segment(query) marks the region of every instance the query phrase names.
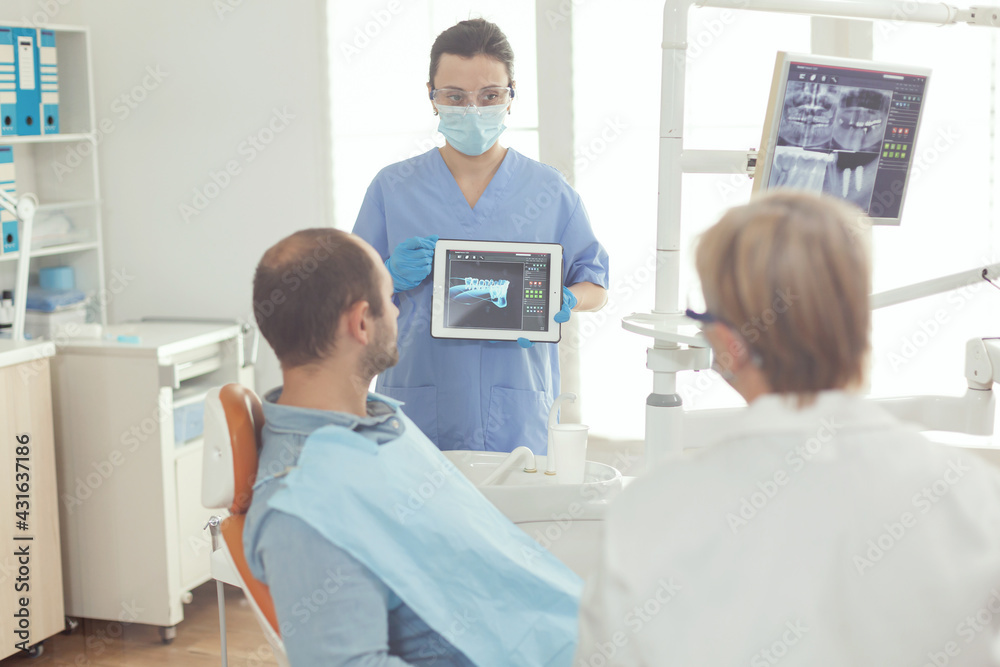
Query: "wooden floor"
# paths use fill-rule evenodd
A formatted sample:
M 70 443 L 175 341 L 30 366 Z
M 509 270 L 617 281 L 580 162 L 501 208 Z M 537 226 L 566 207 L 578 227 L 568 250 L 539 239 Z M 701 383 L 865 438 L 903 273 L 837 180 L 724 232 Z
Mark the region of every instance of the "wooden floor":
M 34 660 L 24 656 L 13 656 L 0 662 L 0 666 L 43 667 L 51 666 L 68 667 L 171 666 L 186 667 L 221 666 L 218 607 L 215 581 L 195 589 L 193 602 L 185 607 L 185 620 L 178 626 L 176 639 L 169 645 L 162 644 L 158 628 L 151 626 L 104 621 L 86 620 L 70 635 L 57 635 L 47 640 L 42 655 Z M 233 667 L 263 667 L 277 664 L 241 590 L 226 585 L 226 610 L 229 663 Z

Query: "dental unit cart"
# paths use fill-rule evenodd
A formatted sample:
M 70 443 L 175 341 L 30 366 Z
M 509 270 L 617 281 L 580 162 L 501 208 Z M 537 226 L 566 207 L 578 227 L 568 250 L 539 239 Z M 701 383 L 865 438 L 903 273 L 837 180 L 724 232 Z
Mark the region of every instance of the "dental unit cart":
M 55 424 L 58 457 L 66 615 L 160 626 L 162 640 L 168 644 L 184 616 L 183 603 L 191 601 L 191 590 L 210 579 L 211 540 L 204 528 L 213 511 L 201 507 L 202 445 L 199 410 L 210 387 L 236 382 L 253 388 L 253 362 L 244 353 L 244 329 L 238 324 L 170 320 L 107 326 L 103 339 L 70 339 L 59 346 L 53 365 Z

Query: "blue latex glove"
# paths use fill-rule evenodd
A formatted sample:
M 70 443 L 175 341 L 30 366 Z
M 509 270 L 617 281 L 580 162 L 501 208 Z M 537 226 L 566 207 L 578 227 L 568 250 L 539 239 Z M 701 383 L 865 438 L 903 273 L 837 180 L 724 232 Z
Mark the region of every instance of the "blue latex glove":
M 561 309 L 553 318 L 556 322 L 563 323 L 570 319 L 570 310 L 577 305 L 578 301 L 574 294 L 565 286 L 562 289 L 563 304 Z M 523 337 L 517 339 L 518 345 L 525 349 L 529 348 L 533 346 L 533 342 Z
M 396 292 L 412 289 L 420 284 L 431 272 L 433 265 L 434 246 L 440 237 L 436 235 L 424 237 L 411 237 L 397 245 L 385 263 L 388 270 L 393 280 L 394 288 Z
M 574 294 L 565 286 L 562 287 L 562 309 L 552 318 L 559 323 L 566 323 L 570 318 L 570 311 L 577 305 L 578 301 Z

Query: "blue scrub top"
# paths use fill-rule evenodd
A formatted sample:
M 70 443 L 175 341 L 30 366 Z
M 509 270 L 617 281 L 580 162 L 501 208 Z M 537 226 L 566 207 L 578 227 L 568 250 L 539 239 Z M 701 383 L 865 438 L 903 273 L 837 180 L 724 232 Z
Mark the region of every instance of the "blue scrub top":
M 400 361 L 377 378 L 376 391 L 405 403 L 404 411 L 441 450 L 461 449 L 507 451 L 523 445 L 542 455 L 546 449 L 546 419 L 560 382 L 557 344 L 539 343 L 526 350 L 514 343 L 435 339 L 430 334 L 432 280 L 429 276 L 416 288 L 398 293 Z M 381 169 L 367 191 L 353 232 L 371 244 L 385 260 L 399 243 L 410 237 L 436 235 L 448 239 L 560 243 L 563 248 L 563 283 L 568 286 L 585 281 L 608 287 L 608 254 L 595 237 L 581 198 L 556 169 L 528 158 L 510 149 L 474 208 L 470 207 L 437 148 L 420 155 Z

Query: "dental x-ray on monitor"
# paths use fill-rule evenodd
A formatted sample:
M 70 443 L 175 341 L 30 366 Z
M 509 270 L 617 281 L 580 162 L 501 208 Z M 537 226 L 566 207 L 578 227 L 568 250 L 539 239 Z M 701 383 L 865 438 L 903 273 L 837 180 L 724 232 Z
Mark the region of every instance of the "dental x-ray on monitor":
M 914 147 L 924 106 L 929 69 L 879 64 L 868 61 L 778 52 L 753 191 L 783 187 L 825 192 L 849 201 L 860 207 L 877 224 L 899 225 L 904 195 L 914 162 Z

